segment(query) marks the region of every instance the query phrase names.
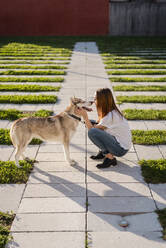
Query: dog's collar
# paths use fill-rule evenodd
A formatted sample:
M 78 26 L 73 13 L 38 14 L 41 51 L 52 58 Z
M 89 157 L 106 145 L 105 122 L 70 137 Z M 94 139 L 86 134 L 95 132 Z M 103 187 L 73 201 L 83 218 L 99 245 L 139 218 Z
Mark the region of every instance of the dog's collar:
M 73 114 L 72 114 L 65 112 L 67 115 L 81 122 L 81 118 Z

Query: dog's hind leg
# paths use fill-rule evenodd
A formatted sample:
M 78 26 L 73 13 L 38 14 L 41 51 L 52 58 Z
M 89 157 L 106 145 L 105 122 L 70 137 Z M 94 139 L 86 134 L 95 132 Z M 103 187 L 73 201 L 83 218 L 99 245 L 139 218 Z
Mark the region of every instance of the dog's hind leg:
M 16 145 L 15 159 L 16 165 L 19 169 L 20 168 L 19 161 L 20 156 L 22 156 L 22 154 L 24 151 L 23 147 L 22 147 L 18 145 L 17 147 Z

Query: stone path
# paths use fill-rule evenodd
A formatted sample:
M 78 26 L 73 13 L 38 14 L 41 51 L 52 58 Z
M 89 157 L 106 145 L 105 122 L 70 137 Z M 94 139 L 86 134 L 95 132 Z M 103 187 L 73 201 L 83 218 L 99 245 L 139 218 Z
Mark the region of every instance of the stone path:
M 40 162 L 36 164 L 26 185 L 0 185 L 0 199 L 4 199 L 0 204 L 0 210 L 6 211 L 13 209 L 17 214 L 11 229 L 14 240 L 7 248 L 17 248 L 15 247 L 28 248 L 32 247 L 39 248 L 84 248 L 86 238 L 88 242 L 88 248 L 121 248 L 124 244 L 133 248 L 137 247 L 156 248 L 160 248 L 165 247 L 165 243 L 161 238 L 161 227 L 157 219 L 155 210 L 164 208 L 166 204 L 165 193 L 165 185 L 156 185 L 146 184 L 142 178 L 140 168 L 137 164 L 138 159 L 145 158 L 149 156 L 158 158 L 162 157 L 166 157 L 166 146 L 147 147 L 136 145 L 122 158 L 118 158 L 118 166 L 101 171 L 97 170 L 95 162 L 89 159 L 89 156 L 96 153 L 97 149 L 87 138 L 87 131 L 81 123 L 72 141 L 70 148 L 72 157 L 77 161 L 77 165 L 72 167 L 67 165 L 64 159 L 62 147 L 60 144 L 43 144 L 39 146 L 30 146 L 27 150 L 28 155 L 35 158 Z M 93 95 L 96 89 L 100 87 L 111 87 L 107 74 L 95 43 L 93 42 L 78 42 L 75 46 L 69 70 L 62 88 L 58 96 L 60 100 L 57 104 L 45 106 L 52 109 L 57 113 L 61 111 L 68 105 L 70 97 L 74 95 L 78 97 L 86 98 Z M 13 160 L 13 147 L 0 146 L 0 156 L 5 160 Z M 119 222 L 124 219 L 129 222 L 129 226 L 125 229 L 119 226 Z M 91 118 L 96 118 L 96 112 L 94 111 L 88 116 Z M 3 120 L 0 124 L 4 125 L 11 126 L 9 122 Z M 26 110 L 26 104 L 20 108 Z M 8 103 L 5 108 L 9 108 Z M 40 109 L 44 106 L 40 105 Z

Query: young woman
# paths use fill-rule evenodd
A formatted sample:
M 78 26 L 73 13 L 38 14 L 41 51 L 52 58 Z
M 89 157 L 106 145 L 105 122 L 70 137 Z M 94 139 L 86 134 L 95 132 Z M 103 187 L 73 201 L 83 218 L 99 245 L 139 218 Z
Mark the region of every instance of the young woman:
M 117 163 L 115 156 L 119 157 L 123 156 L 127 153 L 131 146 L 131 132 L 127 121 L 117 107 L 114 100 L 111 90 L 108 88 L 97 89 L 94 102 L 95 102 L 98 115 L 98 124 L 92 125 L 91 121 L 88 118 L 87 111 L 81 108 L 77 110 L 78 114 L 82 116 L 88 129 L 88 135 L 91 141 L 100 149 L 99 153 L 95 156 L 91 156 L 92 159 L 98 159 L 105 158 L 103 163 L 97 164 L 97 168 L 106 168 L 112 165 L 114 166 L 118 164 Z

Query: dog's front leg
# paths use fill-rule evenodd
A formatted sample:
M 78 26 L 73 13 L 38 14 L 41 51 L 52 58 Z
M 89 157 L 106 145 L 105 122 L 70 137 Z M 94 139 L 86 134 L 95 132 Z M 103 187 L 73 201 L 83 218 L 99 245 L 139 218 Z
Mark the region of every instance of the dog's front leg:
M 71 165 L 75 165 L 77 163 L 75 161 L 70 158 L 69 146 L 69 142 L 64 142 L 63 145 L 65 158 L 67 162 Z

